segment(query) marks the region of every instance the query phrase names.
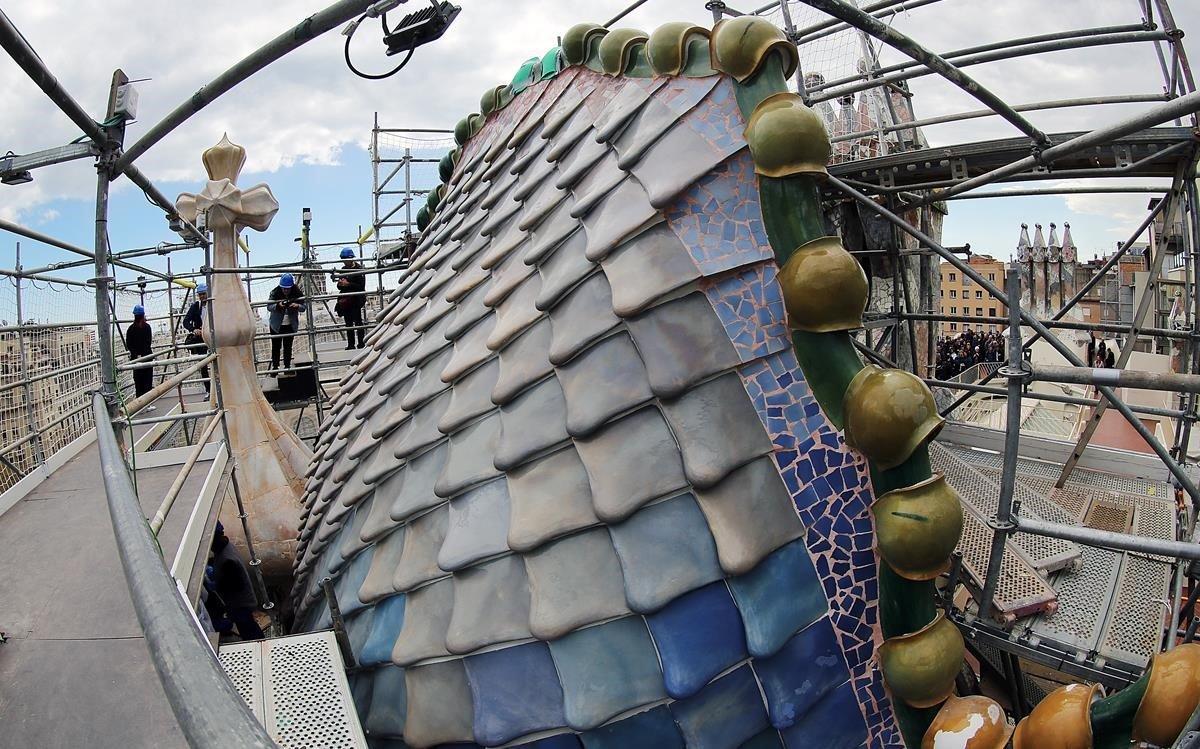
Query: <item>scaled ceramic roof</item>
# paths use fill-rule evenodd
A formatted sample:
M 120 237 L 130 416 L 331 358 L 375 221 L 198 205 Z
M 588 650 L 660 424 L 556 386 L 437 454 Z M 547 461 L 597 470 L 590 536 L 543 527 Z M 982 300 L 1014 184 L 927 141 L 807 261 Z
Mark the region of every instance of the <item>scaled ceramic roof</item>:
M 332 576 L 361 669 L 352 676 L 356 701 L 373 746 L 534 743 L 538 746 L 857 747 L 902 745 L 872 656 L 877 638 L 876 585 L 866 465 L 821 413 L 792 352 L 774 256 L 763 229 L 755 176 L 732 78 L 692 59 L 704 75 L 630 77 L 577 64 L 527 84 L 500 109 L 474 119 L 405 278 L 336 398 L 309 477 L 294 597 L 302 629 L 330 626 L 318 581 Z M 692 34 L 707 55 L 707 31 Z

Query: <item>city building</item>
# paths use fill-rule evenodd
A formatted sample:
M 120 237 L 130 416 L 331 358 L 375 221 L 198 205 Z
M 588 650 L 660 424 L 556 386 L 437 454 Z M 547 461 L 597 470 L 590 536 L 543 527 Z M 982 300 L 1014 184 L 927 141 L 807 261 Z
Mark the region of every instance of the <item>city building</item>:
M 1006 311 L 979 286 L 948 263 L 942 262 L 940 268 L 940 284 L 939 297 L 940 313 L 951 317 L 964 316 L 1002 318 Z M 974 254 L 967 259 L 968 264 L 990 282 L 1001 288 L 1004 283 L 1005 263 L 989 255 Z M 980 331 L 1001 331 L 1005 326 L 1003 322 L 952 320 L 943 324 L 942 332 L 952 336 L 968 329 Z

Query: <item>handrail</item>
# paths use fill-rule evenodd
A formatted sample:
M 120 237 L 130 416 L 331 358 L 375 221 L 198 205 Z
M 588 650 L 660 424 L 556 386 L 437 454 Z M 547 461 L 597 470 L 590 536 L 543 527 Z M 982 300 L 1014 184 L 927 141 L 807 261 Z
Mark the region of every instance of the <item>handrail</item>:
M 142 511 L 122 456 L 104 398 L 97 392 L 92 399 L 101 469 L 116 542 L 131 597 L 153 664 L 183 735 L 193 749 L 269 749 L 278 747 L 234 688 L 206 642 L 166 568 Z

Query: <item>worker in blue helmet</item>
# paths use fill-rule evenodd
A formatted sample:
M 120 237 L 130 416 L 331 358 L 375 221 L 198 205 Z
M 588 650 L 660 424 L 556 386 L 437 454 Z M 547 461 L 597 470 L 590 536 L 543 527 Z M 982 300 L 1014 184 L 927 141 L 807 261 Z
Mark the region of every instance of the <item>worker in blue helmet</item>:
M 291 273 L 283 273 L 278 284 L 269 294 L 270 306 L 269 328 L 272 335 L 271 358 L 271 375 L 275 377 L 278 373 L 281 352 L 284 370 L 290 369 L 291 365 L 294 336 L 299 327 L 299 314 L 306 309 L 303 294 Z
M 334 313 L 344 318 L 347 341 L 346 349 L 362 348 L 365 344 L 365 326 L 363 313 L 366 302 L 366 276 L 362 264 L 357 261 L 354 250 L 348 246 L 339 251 L 343 263 L 342 267 L 331 272 L 332 278 L 337 286 L 339 294 Z M 357 346 L 354 344 L 357 336 Z
M 186 332 L 184 343 L 193 355 L 203 356 L 208 354 L 209 350 L 206 340 L 206 324 L 209 311 L 208 288 L 206 284 L 202 282 L 195 287 L 196 300 L 191 303 L 186 312 L 181 323 Z M 211 392 L 210 373 L 206 364 L 200 371 L 206 393 Z
M 125 344 L 131 359 L 147 364 L 152 357 L 152 331 L 147 321 L 143 305 L 139 304 L 132 307 L 133 320 L 127 328 L 125 334 Z M 153 370 L 151 366 L 143 366 L 133 370 L 133 377 L 136 395 L 140 396 L 153 389 Z M 156 408 L 151 405 L 145 411 L 152 411 Z

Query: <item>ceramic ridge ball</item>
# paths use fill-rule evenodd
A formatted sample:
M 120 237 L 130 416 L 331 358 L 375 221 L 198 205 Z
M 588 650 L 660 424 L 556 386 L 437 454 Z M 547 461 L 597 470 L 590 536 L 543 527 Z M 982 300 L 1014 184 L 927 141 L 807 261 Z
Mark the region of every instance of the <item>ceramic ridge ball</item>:
M 873 503 L 871 510 L 875 520 L 877 545 L 880 554 L 896 574 L 910 580 L 932 580 L 948 568 L 949 558 L 960 540 L 963 523 L 963 512 L 959 495 L 946 481 L 942 474 L 936 473 L 930 478 L 911 486 L 894 490 L 885 494 Z
M 953 692 L 955 679 L 959 673 L 965 652 L 964 640 L 956 625 L 945 617 L 944 613 L 939 611 L 933 621 L 915 633 L 887 639 L 879 648 L 879 659 L 885 682 L 893 695 L 913 707 L 922 708 L 932 707 L 941 703 Z
M 1008 722 L 1004 711 L 996 701 L 984 696 L 970 696 L 964 697 L 950 696 L 934 718 L 922 741 L 921 749 L 1004 749 L 1014 729 Z
M 1027 717 L 1017 725 L 1013 738 L 1013 749 L 1092 749 L 1092 732 L 1090 720 L 1090 708 L 1093 701 L 1098 698 L 1099 685 L 1070 684 L 1055 690 L 1042 700 Z
M 944 424 L 930 390 L 920 379 L 911 373 L 897 369 L 885 369 L 867 364 L 851 381 L 844 396 L 846 442 L 863 453 L 880 469 L 891 469 L 905 462 L 917 448 L 935 436 Z
M 1135 715 L 1132 737 L 1136 740 L 1145 741 L 1162 746 L 1168 746 L 1174 743 L 1200 699 L 1200 644 L 1188 643 L 1155 655 L 1152 662 L 1149 682 L 1144 696 Z
M 831 236 L 818 238 L 802 245 L 788 258 L 779 274 L 790 327 L 808 332 L 821 333 L 855 329 L 862 326 L 862 316 L 867 304 L 868 282 L 861 266 L 841 245 L 840 239 Z

